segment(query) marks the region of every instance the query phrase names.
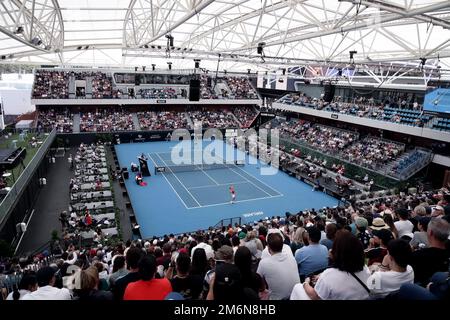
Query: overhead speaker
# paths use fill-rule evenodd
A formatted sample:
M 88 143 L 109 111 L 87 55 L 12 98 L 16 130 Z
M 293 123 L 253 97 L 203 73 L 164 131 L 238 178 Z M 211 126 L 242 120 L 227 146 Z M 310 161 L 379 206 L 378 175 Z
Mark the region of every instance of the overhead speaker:
M 140 86 L 141 84 L 141 75 L 136 74 L 135 77 L 135 84 L 136 86 Z
M 192 79 L 191 81 L 190 79 L 189 96 L 189 101 L 199 101 L 200 97 L 200 80 L 196 80 Z
M 325 84 L 324 89 L 324 95 L 323 100 L 326 102 L 330 102 L 333 100 L 335 92 L 335 86 L 331 84 Z

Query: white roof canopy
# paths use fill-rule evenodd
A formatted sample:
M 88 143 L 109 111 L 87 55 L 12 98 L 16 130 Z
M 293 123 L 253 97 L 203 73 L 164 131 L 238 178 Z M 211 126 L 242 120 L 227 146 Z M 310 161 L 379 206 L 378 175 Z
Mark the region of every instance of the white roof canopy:
M 278 63 L 296 65 L 310 61 L 349 62 L 349 51 L 356 51 L 354 57 L 355 63 L 369 63 L 391 61 L 413 61 L 418 64 L 420 58 L 427 58 L 427 64 L 437 64 L 438 57 L 443 68 L 450 68 L 450 12 L 450 1 L 445 0 L 202 0 L 9 0 L 0 1 L 0 55 L 4 61 L 45 64 L 104 66 L 150 66 L 153 62 L 160 68 L 166 67 L 166 61 L 172 61 L 174 68 L 193 68 L 192 59 L 202 59 L 202 66 L 214 71 L 220 53 L 222 58 L 220 69 L 272 69 Z M 256 49 L 261 42 L 266 59 L 264 65 Z M 173 47 L 167 52 L 168 34 L 173 37 Z

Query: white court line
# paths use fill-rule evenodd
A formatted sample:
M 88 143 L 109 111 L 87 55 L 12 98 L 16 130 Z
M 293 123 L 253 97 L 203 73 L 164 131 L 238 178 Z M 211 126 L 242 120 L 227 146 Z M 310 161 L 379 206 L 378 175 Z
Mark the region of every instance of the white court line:
M 163 171 L 162 174 L 165 179 L 174 192 L 178 197 L 185 207 L 186 209 L 190 209 L 183 200 L 175 189 L 169 181 L 165 175 Z M 147 154 L 152 161 L 154 163 L 155 167 L 159 167 L 158 166 L 152 157 L 148 152 Z
M 180 180 L 172 170 L 162 158 L 158 153 L 155 154 L 163 161 L 166 166 L 180 183 L 189 194 L 200 207 L 201 207 L 201 205 L 197 200 L 191 193 L 187 188 Z
M 265 193 L 270 197 L 272 196 L 267 192 L 261 188 L 259 187 L 254 183 L 249 180 L 239 173 L 234 170 L 233 168 L 229 167 L 228 169 L 237 174 L 246 180 L 257 188 L 264 192 Z
M 248 199 L 244 200 L 234 201 L 234 204 L 243 202 L 247 202 L 259 200 L 269 199 L 273 198 L 282 197 L 282 195 L 278 195 L 274 196 L 264 197 Z M 186 208 L 189 210 L 194 209 L 198 209 L 202 208 L 218 206 L 227 205 L 227 204 L 231 205 L 231 203 L 229 202 L 225 202 L 223 203 L 214 204 L 208 205 L 204 205 L 200 207 L 196 207 Z
M 242 181 L 238 182 L 234 182 L 222 184 L 212 185 L 205 185 L 201 186 L 189 187 L 190 190 L 195 189 L 199 189 L 207 187 L 224 186 L 233 185 L 246 184 L 250 183 L 247 181 Z
M 236 169 L 240 170 L 246 174 L 250 176 L 263 184 L 273 191 L 282 196 L 283 194 L 278 191 L 259 179 L 253 176 L 253 175 L 238 167 L 237 165 L 233 164 L 233 165 Z M 248 179 L 244 177 L 237 172 L 235 172 L 245 179 L 248 180 Z M 223 158 L 221 159 L 225 161 Z M 262 189 L 258 187 L 258 188 L 262 190 Z M 253 182 L 252 184 L 254 184 L 256 186 Z M 231 167 L 230 169 L 232 170 Z
M 237 169 L 242 171 L 263 184 L 269 188 L 273 191 L 281 195 L 284 195 L 278 191 L 259 179 L 255 177 L 249 173 L 242 169 L 237 166 L 235 166 L 236 168 Z
M 219 183 L 208 174 L 202 169 L 201 171 L 211 180 L 217 185 L 221 185 Z

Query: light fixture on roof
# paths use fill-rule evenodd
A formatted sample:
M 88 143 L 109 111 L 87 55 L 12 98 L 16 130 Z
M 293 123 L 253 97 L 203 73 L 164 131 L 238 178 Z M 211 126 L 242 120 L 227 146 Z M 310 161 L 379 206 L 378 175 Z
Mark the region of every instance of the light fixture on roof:
M 202 60 L 198 59 L 194 59 L 195 65 L 195 69 L 201 68 L 200 67 L 200 61 Z
M 31 41 L 32 44 L 36 46 L 40 46 L 42 43 L 41 39 L 37 37 L 34 37 Z
M 354 64 L 354 55 L 357 54 L 357 51 L 353 50 L 351 51 L 349 51 L 350 63 L 353 64 Z
M 264 42 L 260 42 L 262 43 L 258 43 L 257 52 L 260 56 L 261 54 L 261 60 L 263 64 L 265 61 L 264 56 L 265 58 L 264 50 L 264 46 L 267 44 Z
M 24 28 L 21 26 L 17 27 L 17 28 L 14 33 L 15 34 L 22 34 L 24 32 Z
M 421 59 L 420 57 L 420 61 L 421 61 L 419 66 L 422 71 L 426 63 L 427 59 L 427 58 L 422 57 Z

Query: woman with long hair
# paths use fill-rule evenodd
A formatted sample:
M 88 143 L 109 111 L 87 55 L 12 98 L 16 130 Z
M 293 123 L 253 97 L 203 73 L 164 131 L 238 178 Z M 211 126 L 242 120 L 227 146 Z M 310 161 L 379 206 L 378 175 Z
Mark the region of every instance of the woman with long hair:
M 306 278 L 303 284 L 297 284 L 293 289 L 291 296 L 291 300 L 364 300 L 369 298 L 369 290 L 366 285 L 370 273 L 365 263 L 364 249 L 358 238 L 348 231 L 344 230 L 339 230 L 336 235 L 331 252 L 331 267 L 327 269 L 317 276 L 312 278 Z
M 383 217 L 384 222 L 388 225 L 391 232 L 393 233 L 394 239 L 398 239 L 398 231 L 394 223 L 393 218 L 391 214 L 385 214 Z

